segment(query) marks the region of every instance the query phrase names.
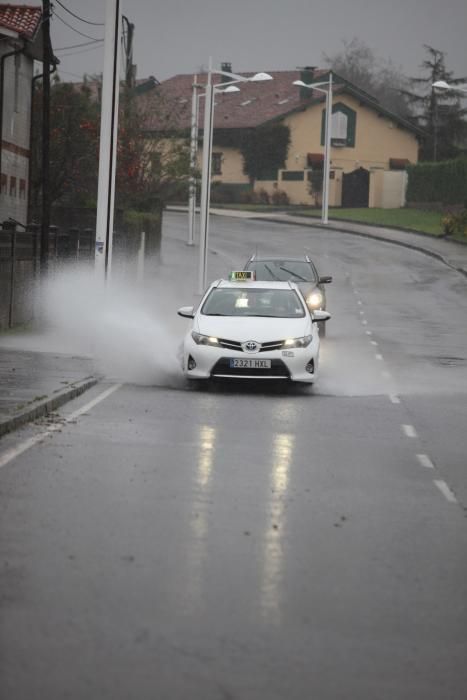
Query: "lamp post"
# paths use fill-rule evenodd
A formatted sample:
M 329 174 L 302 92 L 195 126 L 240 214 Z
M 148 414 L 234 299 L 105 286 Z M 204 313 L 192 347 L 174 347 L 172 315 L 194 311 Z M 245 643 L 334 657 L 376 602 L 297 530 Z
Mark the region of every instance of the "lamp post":
M 197 83 L 197 75 L 195 75 L 193 81 L 192 92 L 191 126 L 190 149 L 190 165 L 189 200 L 188 214 L 189 218 L 188 235 L 188 239 L 187 244 L 191 246 L 194 244 L 194 229 L 196 198 L 196 182 L 194 172 L 196 163 L 196 159 L 198 136 L 198 108 L 199 104 L 197 91 L 199 86 Z
M 456 85 L 450 84 L 443 80 L 440 80 L 433 83 L 431 87 L 442 89 L 458 91 L 467 93 L 467 85 L 462 84 L 460 85 Z
M 322 223 L 327 225 L 328 221 L 329 195 L 330 167 L 331 139 L 332 125 L 332 113 L 333 89 L 332 72 L 330 72 L 328 81 L 315 83 L 307 84 L 300 80 L 294 81 L 293 84 L 302 87 L 313 89 L 326 95 L 325 109 L 326 113 L 325 126 L 325 141 L 324 160 L 323 183 L 322 214 Z M 328 89 L 322 89 L 322 85 L 327 85 Z
M 203 137 L 203 151 L 200 208 L 200 233 L 199 256 L 198 285 L 198 293 L 202 294 L 206 285 L 207 255 L 208 247 L 209 221 L 210 192 L 211 180 L 212 150 L 214 109 L 214 92 L 237 92 L 235 84 L 241 82 L 258 82 L 273 79 L 268 73 L 258 73 L 249 78 L 237 74 L 212 69 L 212 58 L 209 58 L 209 65 L 205 90 L 205 103 Z M 222 83 L 224 89 L 216 91 L 212 83 L 212 73 L 233 79 L 226 83 Z

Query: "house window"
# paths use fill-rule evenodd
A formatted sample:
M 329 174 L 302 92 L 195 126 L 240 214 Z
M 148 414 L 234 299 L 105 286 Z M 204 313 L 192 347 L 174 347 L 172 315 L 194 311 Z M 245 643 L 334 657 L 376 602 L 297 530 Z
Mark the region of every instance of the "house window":
M 26 180 L 24 179 L 20 179 L 19 184 L 19 198 L 22 199 L 26 199 Z
M 331 138 L 334 139 L 347 140 L 348 123 L 348 119 L 347 115 L 340 111 L 338 112 L 334 112 L 332 115 Z
M 355 111 L 343 103 L 337 103 L 333 105 L 331 124 L 331 145 L 334 147 L 355 147 L 356 118 L 357 116 Z M 325 139 L 325 127 L 326 113 L 324 109 L 322 113 L 321 136 L 321 145 L 324 145 Z
M 16 177 L 11 176 L 10 179 L 9 195 L 12 197 L 16 197 L 17 188 L 17 184 Z
M 294 171 L 291 170 L 287 171 L 282 171 L 281 178 L 284 181 L 303 181 L 304 179 L 304 171 Z
M 222 173 L 222 162 L 223 158 L 222 153 L 217 152 L 212 154 L 212 174 L 215 175 L 221 175 Z

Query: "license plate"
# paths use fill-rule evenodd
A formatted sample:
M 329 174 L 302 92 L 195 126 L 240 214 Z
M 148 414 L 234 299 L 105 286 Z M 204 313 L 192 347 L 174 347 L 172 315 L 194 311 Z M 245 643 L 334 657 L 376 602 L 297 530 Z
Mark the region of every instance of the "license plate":
M 271 369 L 271 360 L 259 359 L 254 359 L 250 358 L 246 359 L 240 358 L 230 358 L 230 368 L 236 368 L 259 369 Z

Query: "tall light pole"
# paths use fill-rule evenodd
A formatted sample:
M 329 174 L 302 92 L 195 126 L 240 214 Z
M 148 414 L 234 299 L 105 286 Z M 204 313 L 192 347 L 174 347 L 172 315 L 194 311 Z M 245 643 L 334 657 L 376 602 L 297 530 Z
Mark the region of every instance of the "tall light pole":
M 458 85 L 450 84 L 443 80 L 439 80 L 432 84 L 432 87 L 442 89 L 457 91 L 463 92 L 467 93 L 467 85 L 462 84 Z
M 329 194 L 330 172 L 331 139 L 332 133 L 332 118 L 333 88 L 332 72 L 329 73 L 329 81 L 307 84 L 300 80 L 294 81 L 293 84 L 298 86 L 316 90 L 326 95 L 325 110 L 325 131 L 323 185 L 322 212 L 322 224 L 328 224 Z M 327 85 L 328 89 L 322 89 L 322 85 Z
M 196 165 L 196 160 L 198 141 L 198 95 L 197 91 L 199 86 L 197 83 L 197 75 L 194 75 L 192 87 L 191 131 L 190 140 L 190 169 L 189 194 L 189 201 L 188 214 L 189 218 L 188 235 L 188 239 L 187 244 L 191 246 L 194 244 L 194 230 L 196 199 L 196 181 L 194 172 Z
M 212 151 L 215 89 L 212 83 L 212 74 L 218 74 L 233 79 L 222 83 L 223 89 L 218 91 L 227 92 L 237 92 L 235 84 L 241 82 L 257 82 L 271 80 L 272 76 L 266 73 L 257 73 L 250 78 L 232 73 L 212 69 L 212 58 L 209 58 L 209 65 L 205 90 L 202 172 L 200 208 L 200 234 L 199 257 L 198 286 L 198 293 L 202 294 L 206 285 L 207 257 L 208 247 L 209 221 Z

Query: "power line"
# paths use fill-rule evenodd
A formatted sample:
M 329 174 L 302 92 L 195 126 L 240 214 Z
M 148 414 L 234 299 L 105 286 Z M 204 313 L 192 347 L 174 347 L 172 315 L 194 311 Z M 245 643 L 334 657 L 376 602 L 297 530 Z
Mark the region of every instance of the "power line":
M 104 39 L 95 39 L 97 40 L 93 40 L 86 42 L 85 42 L 78 44 L 54 49 L 54 52 L 67 50 L 91 45 L 97 43 L 102 43 Z
M 60 55 L 60 59 L 66 58 L 67 57 L 90 52 L 97 49 L 101 48 L 103 46 L 100 44 L 97 46 L 93 46 L 86 49 L 84 49 Z
M 75 32 L 80 35 L 84 37 L 92 40 L 99 41 L 99 40 L 78 30 L 71 25 L 58 15 L 56 11 L 53 11 L 53 16 L 59 19 L 62 23 Z
M 55 0 L 64 10 L 77 19 L 87 24 L 97 26 L 104 26 L 104 23 L 93 22 L 85 19 L 79 16 L 70 10 L 59 0 Z

